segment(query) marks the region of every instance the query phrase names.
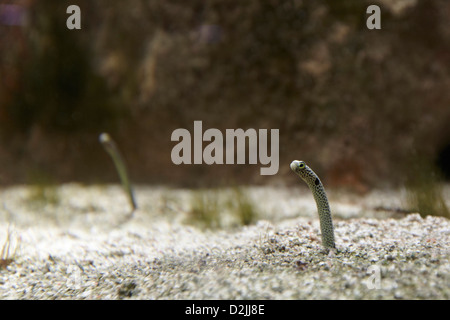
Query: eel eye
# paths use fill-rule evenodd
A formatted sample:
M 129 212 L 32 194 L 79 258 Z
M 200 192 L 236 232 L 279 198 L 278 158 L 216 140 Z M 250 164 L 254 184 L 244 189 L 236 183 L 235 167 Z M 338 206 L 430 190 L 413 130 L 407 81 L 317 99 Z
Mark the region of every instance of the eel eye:
M 300 163 L 299 163 L 298 167 L 301 169 L 305 168 L 305 164 L 306 163 L 302 162 Z

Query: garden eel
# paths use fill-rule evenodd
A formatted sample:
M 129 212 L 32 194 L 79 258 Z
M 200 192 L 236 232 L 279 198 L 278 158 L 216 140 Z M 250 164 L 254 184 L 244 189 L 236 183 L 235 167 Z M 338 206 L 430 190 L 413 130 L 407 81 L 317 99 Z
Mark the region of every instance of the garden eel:
M 293 171 L 304 180 L 312 192 L 316 203 L 319 216 L 322 240 L 322 244 L 327 248 L 331 249 L 335 249 L 334 231 L 333 226 L 331 212 L 328 201 L 326 193 L 322 184 L 320 180 L 313 170 L 307 166 L 305 162 L 303 161 L 294 160 L 290 165 L 291 170 Z
M 116 144 L 113 140 L 108 133 L 102 133 L 99 137 L 99 141 L 103 146 L 106 152 L 109 154 L 113 161 L 120 178 L 123 187 L 125 191 L 128 195 L 130 204 L 132 208 L 131 214 L 136 210 L 137 206 L 134 195 L 128 175 L 125 163 L 121 154 Z

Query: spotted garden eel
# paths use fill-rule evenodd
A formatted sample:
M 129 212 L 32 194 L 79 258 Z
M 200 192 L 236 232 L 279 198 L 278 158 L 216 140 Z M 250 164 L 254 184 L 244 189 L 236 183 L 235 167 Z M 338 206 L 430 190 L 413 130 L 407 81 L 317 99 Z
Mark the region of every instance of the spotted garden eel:
M 312 192 L 316 203 L 319 216 L 322 240 L 322 244 L 327 248 L 331 249 L 335 249 L 334 229 L 333 226 L 331 212 L 325 190 L 320 180 L 311 168 L 308 167 L 304 161 L 294 160 L 290 165 L 291 170 L 295 172 L 308 186 Z
M 132 208 L 131 214 L 136 210 L 137 206 L 134 195 L 128 175 L 126 166 L 122 156 L 116 144 L 113 140 L 108 133 L 102 133 L 99 137 L 99 141 L 103 146 L 106 152 L 109 154 L 113 161 L 120 178 L 123 187 L 125 191 L 128 195 L 130 204 Z

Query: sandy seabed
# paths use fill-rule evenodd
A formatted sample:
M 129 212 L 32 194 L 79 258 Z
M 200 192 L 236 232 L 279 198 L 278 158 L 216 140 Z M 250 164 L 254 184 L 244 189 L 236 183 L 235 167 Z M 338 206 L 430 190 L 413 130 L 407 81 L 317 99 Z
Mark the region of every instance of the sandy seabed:
M 131 218 L 126 197 L 119 185 L 90 186 L 68 184 L 50 188 L 23 186 L 0 189 L 0 249 L 5 248 L 0 273 L 0 299 L 450 299 L 450 221 L 442 217 L 422 217 L 418 214 L 405 214 L 379 208 L 402 208 L 404 196 L 403 190 L 374 191 L 362 197 L 335 190 L 328 191 L 334 220 L 337 251 L 329 254 L 321 246 L 319 222 L 314 201 L 307 188 L 248 187 L 244 189 L 253 203 L 258 216 L 253 224 L 243 227 L 230 222 L 224 228 L 206 229 L 188 222 L 192 196 L 192 190 L 141 186 L 135 189 L 139 208 Z M 9 258 L 6 254 L 6 235 L 9 229 Z M 450 193 L 448 186 L 444 191 L 448 202 Z

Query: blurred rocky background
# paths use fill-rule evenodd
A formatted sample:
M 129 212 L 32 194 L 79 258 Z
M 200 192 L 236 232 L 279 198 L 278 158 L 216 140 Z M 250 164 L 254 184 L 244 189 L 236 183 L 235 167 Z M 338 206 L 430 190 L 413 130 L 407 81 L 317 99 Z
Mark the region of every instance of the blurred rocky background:
M 290 172 L 289 165 L 294 158 L 307 161 L 329 186 L 343 187 L 362 193 L 374 187 L 396 186 L 450 177 L 450 2 L 446 0 L 296 0 L 286 1 L 264 0 L 196 0 L 70 1 L 34 0 L 12 1 L 0 0 L 0 185 L 48 181 L 58 183 L 71 181 L 97 183 L 118 181 L 114 166 L 97 140 L 102 131 L 108 131 L 123 151 L 133 182 L 182 186 L 213 186 L 231 184 L 299 184 L 298 177 Z M 280 129 L 280 170 L 276 176 L 260 176 L 260 165 L 174 165 L 171 160 L 171 132 L 180 127 L 193 132 L 193 120 L 203 120 L 203 130 L 209 128 Z M 81 30 L 66 29 L 67 7 L 73 3 L 81 8 Z M 381 7 L 381 30 L 368 30 L 366 9 L 371 3 Z

